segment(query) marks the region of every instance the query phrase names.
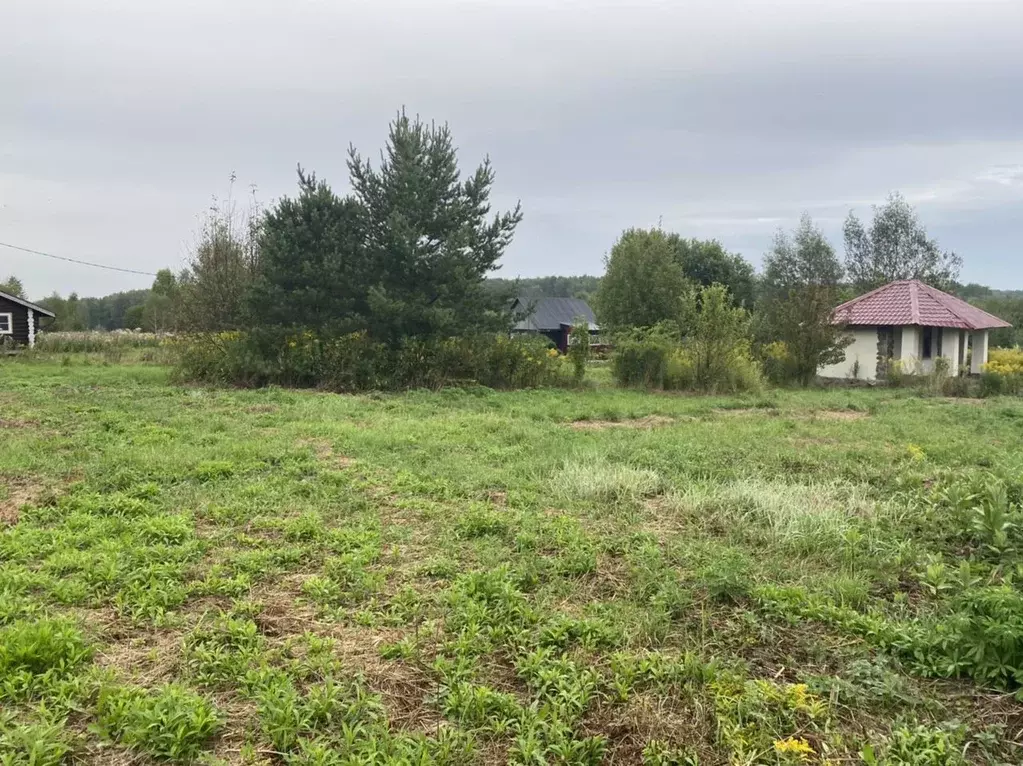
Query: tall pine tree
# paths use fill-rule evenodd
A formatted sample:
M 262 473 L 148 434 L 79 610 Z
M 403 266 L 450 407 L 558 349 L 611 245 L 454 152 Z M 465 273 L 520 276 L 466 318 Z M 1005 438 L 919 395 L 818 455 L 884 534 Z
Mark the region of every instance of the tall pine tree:
M 448 126 L 427 125 L 402 113 L 391 123 L 389 137 L 379 167 L 374 167 L 352 147 L 348 163 L 355 200 L 361 205 L 365 215 L 366 281 L 369 334 L 392 345 L 407 337 L 437 337 L 508 326 L 508 312 L 484 286 L 485 276 L 498 268 L 498 263 L 522 217 L 519 205 L 513 211 L 492 216 L 489 198 L 495 174 L 487 159 L 463 182 L 460 177 L 455 149 Z
M 321 332 L 350 332 L 365 329 L 368 319 L 367 291 L 372 274 L 366 258 L 364 208 L 352 198 L 339 198 L 326 183 L 299 167 L 299 195 L 294 198 L 284 197 L 266 215 L 262 223 L 257 274 L 248 297 L 248 307 L 252 325 L 315 329 Z

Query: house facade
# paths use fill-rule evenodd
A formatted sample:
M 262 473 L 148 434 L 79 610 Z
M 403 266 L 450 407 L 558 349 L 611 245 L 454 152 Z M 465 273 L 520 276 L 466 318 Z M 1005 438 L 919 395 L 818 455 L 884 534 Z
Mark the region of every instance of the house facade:
M 597 334 L 598 328 L 593 310 L 584 300 L 572 298 L 517 298 L 512 305 L 512 313 L 525 316 L 512 328 L 514 334 L 537 334 L 545 336 L 563 353 L 567 350 L 573 325 L 582 319 L 588 326 L 591 337 Z
M 46 309 L 13 295 L 0 291 L 0 344 L 33 347 L 39 328 L 39 322 L 42 317 L 54 318 L 54 314 Z
M 834 311 L 832 322 L 847 328 L 854 341 L 845 350 L 845 357 L 841 362 L 821 367 L 820 377 L 868 380 L 883 378 L 893 361 L 898 360 L 907 373 L 927 373 L 933 371 L 936 358 L 945 357 L 951 374 L 958 374 L 970 357 L 969 373 L 979 374 L 988 357 L 988 334 L 991 329 L 1010 327 L 1008 323 L 959 299 L 916 280 L 900 280 L 876 289 L 839 306 Z

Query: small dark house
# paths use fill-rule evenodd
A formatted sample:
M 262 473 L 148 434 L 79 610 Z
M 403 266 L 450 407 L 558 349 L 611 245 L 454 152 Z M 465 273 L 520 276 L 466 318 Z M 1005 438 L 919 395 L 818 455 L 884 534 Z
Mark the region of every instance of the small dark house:
M 594 312 L 584 300 L 571 298 L 519 298 L 514 301 L 512 309 L 515 314 L 527 313 L 525 317 L 512 328 L 514 333 L 531 333 L 545 335 L 562 352 L 567 351 L 569 339 L 574 323 L 582 319 L 588 324 L 590 337 L 595 336 L 598 331 Z
M 0 345 L 12 344 L 33 347 L 41 317 L 54 318 L 54 314 L 46 309 L 16 296 L 0 291 Z

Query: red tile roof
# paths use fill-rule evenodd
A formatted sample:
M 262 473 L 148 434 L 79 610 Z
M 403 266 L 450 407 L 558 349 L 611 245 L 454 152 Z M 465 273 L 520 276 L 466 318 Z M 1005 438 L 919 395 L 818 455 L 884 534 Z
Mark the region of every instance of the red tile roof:
M 1010 324 L 959 299 L 916 280 L 901 280 L 893 282 L 860 296 L 837 307 L 833 315 L 833 323 L 845 325 L 913 325 L 969 329 L 976 330 L 1010 327 Z

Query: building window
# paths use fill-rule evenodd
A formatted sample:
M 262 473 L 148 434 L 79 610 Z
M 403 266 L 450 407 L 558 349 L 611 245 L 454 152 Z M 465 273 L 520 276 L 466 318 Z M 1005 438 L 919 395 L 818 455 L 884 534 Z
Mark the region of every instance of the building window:
M 13 334 L 13 315 L 10 313 L 0 313 L 0 335 L 9 335 Z
M 933 354 L 933 334 L 934 336 L 933 328 L 924 326 L 922 336 L 922 359 L 931 359 Z

